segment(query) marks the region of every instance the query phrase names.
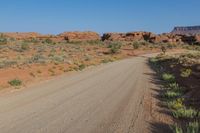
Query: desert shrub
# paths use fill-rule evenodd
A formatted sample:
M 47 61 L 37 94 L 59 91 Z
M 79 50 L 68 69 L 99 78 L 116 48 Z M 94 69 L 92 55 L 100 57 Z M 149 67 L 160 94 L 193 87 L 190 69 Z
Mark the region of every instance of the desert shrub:
M 171 74 L 167 73 L 163 73 L 165 74 L 162 74 L 162 79 L 165 81 L 170 83 L 175 82 L 175 76 Z
M 173 83 L 169 83 L 167 86 L 168 88 L 173 90 L 176 91 L 174 90 L 180 91 L 181 87 L 176 83 L 175 82 Z
M 152 63 L 154 64 L 158 62 L 158 59 L 154 57 L 152 57 L 151 59 L 150 57 L 150 61 L 149 59 L 150 63 Z
M 184 128 L 182 128 L 176 124 L 172 126 L 171 127 L 173 133 L 199 133 L 200 131 L 200 126 L 199 122 L 195 121 L 196 122 L 189 122 L 186 126 L 186 128 L 185 126 L 186 131 L 182 129 Z
M 192 53 L 184 54 L 180 55 L 179 57 L 180 59 L 185 58 L 195 59 L 199 59 L 200 57 L 200 52 L 190 52 Z
M 25 42 L 24 41 L 21 45 L 21 48 L 24 52 L 24 50 L 28 50 L 29 48 L 29 44 Z
M 113 60 L 109 58 L 110 59 L 104 59 L 100 62 L 105 63 L 113 62 Z
M 51 58 L 52 61 L 56 63 L 63 63 L 64 61 L 64 57 L 62 56 L 57 55 L 53 55 Z
M 168 49 L 171 49 L 177 46 L 175 45 L 177 44 L 167 43 L 165 47 Z
M 178 99 L 170 101 L 167 101 L 167 106 L 170 108 L 175 109 L 179 109 L 184 107 L 183 103 L 183 99 L 182 98 L 178 98 Z
M 168 83 L 165 87 L 167 88 L 167 92 L 168 91 L 174 92 L 178 94 L 183 94 L 184 89 L 181 87 L 175 82 L 173 83 Z
M 43 43 L 50 44 L 54 44 L 54 42 L 50 39 L 48 38 L 44 40 Z
M 8 40 L 3 34 L 0 34 L 0 45 L 7 44 Z
M 10 41 L 16 41 L 16 39 L 14 38 L 9 38 Z
M 176 98 L 181 96 L 183 94 L 181 92 L 177 92 L 172 90 L 168 90 L 164 93 L 164 97 L 168 99 Z
M 140 41 L 137 41 L 140 47 L 142 45 L 145 46 L 152 44 L 151 43 L 147 41 L 143 40 L 138 40 Z
M 183 129 L 179 126 L 176 124 L 171 127 L 173 133 L 183 133 Z
M 186 133 L 199 133 L 200 131 L 200 126 L 199 122 L 195 121 L 196 122 L 189 122 L 189 123 L 186 128 L 186 130 L 187 128 Z
M 29 41 L 32 43 L 39 43 L 40 42 L 37 38 L 33 38 Z
M 85 64 L 82 64 L 78 66 L 80 71 L 81 70 L 82 70 L 86 68 Z
M 182 69 L 181 72 L 181 77 L 187 78 L 188 77 L 192 74 L 192 70 L 190 69 Z
M 54 57 L 55 56 L 55 52 L 50 52 L 48 55 L 48 57 Z
M 161 48 L 162 53 L 165 54 L 167 50 L 166 46 L 162 45 Z
M 22 81 L 18 79 L 14 79 L 10 81 L 7 82 L 12 86 L 18 86 L 22 85 Z
M 90 55 L 85 55 L 84 58 L 85 61 L 90 61 L 92 58 L 92 56 Z
M 42 64 L 47 62 L 48 61 L 46 57 L 42 55 L 38 54 L 34 55 L 29 61 L 29 63 L 41 63 Z
M 132 45 L 134 49 L 138 49 L 140 45 L 141 44 L 137 41 L 135 42 L 133 42 Z
M 198 112 L 195 110 L 191 108 L 190 109 L 186 109 L 185 107 L 183 108 L 179 108 L 179 109 L 172 112 L 173 116 L 176 118 L 195 118 L 197 116 Z
M 119 52 L 120 49 L 122 45 L 120 42 L 113 42 L 109 44 L 108 48 L 110 48 L 110 53 L 115 54 L 115 53 Z
M 2 60 L 4 61 L 0 61 L 0 68 L 3 68 L 10 67 L 17 64 L 17 61 L 13 60 Z

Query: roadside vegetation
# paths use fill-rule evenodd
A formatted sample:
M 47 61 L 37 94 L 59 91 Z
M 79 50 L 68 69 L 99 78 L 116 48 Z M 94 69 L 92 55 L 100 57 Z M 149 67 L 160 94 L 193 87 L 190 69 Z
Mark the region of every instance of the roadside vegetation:
M 8 81 L 9 84 L 14 87 L 18 87 L 22 85 L 22 81 L 18 79 L 15 79 Z
M 165 52 L 164 52 L 156 57 L 150 59 L 150 63 L 159 76 L 163 83 L 162 91 L 160 95 L 162 98 L 162 104 L 166 106 L 170 111 L 171 112 L 171 116 L 174 118 L 175 124 L 171 126 L 172 131 L 175 133 L 199 133 L 200 131 L 200 98 L 199 96 L 200 92 L 199 87 L 200 89 L 200 80 L 199 82 L 200 76 L 200 57 L 200 52 L 196 51 L 184 54 L 170 55 L 166 55 Z

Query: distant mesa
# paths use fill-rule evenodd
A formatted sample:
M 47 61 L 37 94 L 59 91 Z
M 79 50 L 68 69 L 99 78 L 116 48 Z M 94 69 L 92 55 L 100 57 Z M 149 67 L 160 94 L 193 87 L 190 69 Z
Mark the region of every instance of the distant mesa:
M 200 34 L 200 26 L 187 26 L 183 27 L 175 27 L 171 33 L 173 34 L 186 35 L 195 35 Z

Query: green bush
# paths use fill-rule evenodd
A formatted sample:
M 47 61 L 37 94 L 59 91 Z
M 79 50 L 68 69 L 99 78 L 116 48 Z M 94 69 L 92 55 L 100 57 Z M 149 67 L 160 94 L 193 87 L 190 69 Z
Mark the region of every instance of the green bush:
M 192 74 L 192 70 L 190 69 L 182 69 L 181 72 L 181 77 L 187 78 L 188 77 Z
M 110 48 L 110 53 L 114 54 L 118 52 L 119 52 L 120 49 L 122 45 L 120 42 L 111 42 L 113 43 L 109 44 L 108 48 Z
M 0 45 L 2 45 L 7 44 L 8 40 L 3 34 L 0 34 Z
M 154 64 L 158 62 L 158 59 L 154 57 L 152 59 L 151 57 L 149 61 L 151 61 L 149 62 Z
M 18 86 L 22 85 L 22 81 L 18 79 L 14 79 L 8 82 L 11 86 Z
M 187 127 L 187 129 L 186 133 L 200 133 L 200 124 L 197 122 L 191 122 L 187 125 L 186 129 Z
M 49 38 L 45 40 L 44 39 L 43 43 L 52 44 L 54 44 L 54 42 L 50 39 Z
M 183 129 L 179 126 L 176 124 L 171 127 L 173 133 L 183 133 Z
M 7 60 L 9 59 L 1 61 L 0 62 L 0 68 L 3 68 L 10 67 L 17 64 L 17 61 L 15 60 Z
M 86 68 L 85 64 L 81 64 L 80 66 L 79 64 L 79 70 L 82 70 Z
M 63 56 L 55 55 L 53 55 L 53 56 L 49 58 L 55 63 L 63 63 L 65 60 Z
M 162 78 L 165 82 L 166 81 L 170 83 L 175 82 L 175 76 L 171 74 L 167 73 L 163 73 L 165 74 L 162 74 Z
M 30 41 L 30 42 L 35 43 L 39 43 L 40 41 L 36 38 L 32 38 Z
M 21 44 L 21 49 L 24 50 L 28 50 L 29 48 L 29 44 L 25 42 Z
M 136 41 L 135 43 L 134 41 L 132 45 L 134 49 L 138 49 L 140 45 L 140 43 Z
M 48 61 L 46 57 L 42 55 L 38 54 L 34 55 L 29 61 L 29 63 L 38 63 L 43 64 L 47 62 Z
M 164 97 L 168 99 L 171 99 L 176 98 L 181 96 L 183 94 L 181 92 L 177 92 L 172 90 L 168 90 L 164 93 Z
M 200 131 L 200 126 L 199 122 L 195 121 L 196 122 L 190 122 L 187 124 L 185 130 L 186 128 L 186 131 L 182 130 L 184 129 L 182 128 L 176 124 L 171 127 L 173 133 L 199 133 Z
M 170 101 L 167 101 L 167 105 L 169 108 L 176 109 L 176 110 L 182 108 L 184 108 L 183 102 L 183 98 L 178 98 L 178 99 Z
M 176 91 L 180 91 L 181 89 L 177 83 L 169 83 L 167 86 L 168 88 L 173 90 Z
M 175 118 L 195 118 L 197 116 L 198 112 L 196 110 L 189 108 L 191 109 L 181 108 L 179 109 L 172 112 L 172 113 Z

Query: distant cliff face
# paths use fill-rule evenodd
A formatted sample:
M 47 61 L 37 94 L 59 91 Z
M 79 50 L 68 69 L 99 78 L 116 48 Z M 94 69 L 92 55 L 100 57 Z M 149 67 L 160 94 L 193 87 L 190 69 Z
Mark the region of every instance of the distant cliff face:
M 187 27 L 175 27 L 173 31 L 170 33 L 174 34 L 189 35 L 195 35 L 200 34 L 200 26 L 189 26 Z

